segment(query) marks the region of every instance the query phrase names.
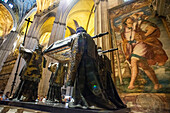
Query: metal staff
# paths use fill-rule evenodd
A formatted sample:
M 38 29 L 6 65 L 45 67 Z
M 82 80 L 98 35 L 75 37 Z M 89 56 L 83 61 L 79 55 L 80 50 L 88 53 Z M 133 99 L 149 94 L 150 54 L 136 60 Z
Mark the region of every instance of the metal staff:
M 92 38 L 96 38 L 101 37 L 105 35 L 109 34 L 109 32 L 104 32 L 106 33 L 101 33 L 92 37 Z
M 15 85 L 16 78 L 18 74 L 19 65 L 21 60 L 21 54 L 19 57 L 17 66 L 14 78 L 11 88 L 10 97 L 12 95 L 13 89 Z M 24 46 L 25 45 L 25 41 L 28 28 L 29 23 L 31 22 L 32 24 L 32 21 L 30 21 L 30 18 L 24 20 L 27 21 L 26 31 L 24 37 L 24 39 L 22 45 Z M 20 50 L 20 49 L 19 48 L 19 50 Z
M 43 54 L 45 54 L 50 52 L 56 50 L 56 49 L 61 49 L 61 50 L 60 50 L 58 52 L 65 49 L 69 49 L 70 47 L 69 46 L 70 46 L 70 42 L 66 44 L 63 44 L 64 45 L 59 46 L 52 49 L 51 49 L 54 46 L 54 43 L 49 46 L 47 49 L 43 51 Z M 92 38 L 98 38 L 98 37 L 101 37 L 110 33 L 109 32 L 101 33 L 100 34 L 94 36 Z M 66 47 L 66 48 L 62 49 L 61 48 Z M 66 46 L 68 46 L 67 48 Z
M 111 52 L 117 50 L 118 50 L 118 48 L 114 48 L 112 49 L 101 51 L 100 52 L 104 53 Z

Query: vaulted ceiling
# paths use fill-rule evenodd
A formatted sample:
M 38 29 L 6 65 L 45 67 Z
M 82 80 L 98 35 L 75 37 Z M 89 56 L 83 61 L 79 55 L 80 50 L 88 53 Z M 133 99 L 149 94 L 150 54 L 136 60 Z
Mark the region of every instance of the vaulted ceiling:
M 68 16 L 66 24 L 67 24 L 67 26 L 71 27 L 76 30 L 76 28 L 73 19 L 77 21 L 79 24 L 79 25 L 84 27 L 90 35 L 93 35 L 94 33 L 94 1 L 92 0 L 80 0 L 71 10 Z M 23 18 L 32 8 L 37 6 L 37 13 L 38 13 L 46 9 L 50 6 L 60 1 L 61 0 L 8 0 L 1 0 L 2 2 L 8 6 L 12 6 L 11 8 L 14 13 L 16 18 L 17 18 L 17 23 L 20 23 Z M 9 13 L 7 9 L 1 5 L 1 8 L 3 8 L 0 13 L 1 13 L 1 17 L 3 17 L 5 18 L 1 18 L 0 23 L 1 21 L 0 28 L 0 36 L 3 36 L 1 35 L 5 33 L 4 32 L 12 30 L 13 22 L 12 16 L 10 16 L 10 11 Z M 70 32 L 67 28 L 66 30 L 65 37 L 70 36 Z M 24 24 L 21 30 L 24 31 L 25 27 L 24 29 Z M 7 27 L 8 30 L 3 30 Z M 9 17 L 8 19 L 4 19 L 6 18 L 4 17 Z
M 73 20 L 76 20 L 80 26 L 84 27 L 84 28 L 87 32 L 88 33 L 93 36 L 94 34 L 94 1 L 92 0 L 80 0 L 71 10 L 67 18 L 66 25 L 74 29 L 75 31 L 76 29 L 76 27 Z M 67 37 L 71 35 L 71 34 L 68 28 L 66 30 L 65 37 Z
M 4 37 L 7 33 L 8 34 L 11 29 L 12 29 L 13 25 L 13 20 L 12 16 L 8 10 L 1 4 L 0 5 L 0 37 Z
M 14 24 L 14 23 L 13 19 L 15 18 L 17 21 L 15 22 L 19 25 L 25 16 L 29 11 L 35 7 L 37 7 L 37 13 L 40 13 L 38 12 L 45 10 L 43 9 L 47 9 L 50 6 L 59 1 L 60 0 L 0 0 L 0 18 L 1 16 L 0 21 L 0 37 L 3 37 L 10 32 Z M 25 24 L 24 23 L 21 29 L 21 32 L 24 32 L 25 26 L 24 28 Z M 29 16 L 33 19 L 33 17 L 35 14 L 35 12 L 32 12 L 34 13 Z M 11 17 L 15 17 L 13 18 Z M 14 15 L 11 15 L 12 14 Z

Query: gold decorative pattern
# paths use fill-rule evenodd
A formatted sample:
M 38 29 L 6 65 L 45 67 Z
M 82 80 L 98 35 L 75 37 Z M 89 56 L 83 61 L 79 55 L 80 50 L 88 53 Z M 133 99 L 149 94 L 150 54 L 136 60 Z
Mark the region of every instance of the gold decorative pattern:
M 112 19 L 110 18 L 115 18 L 120 16 L 124 14 L 126 14 L 137 9 L 139 9 L 145 6 L 146 6 L 151 3 L 150 0 L 139 0 L 141 1 L 137 1 L 133 3 L 129 3 L 131 4 L 127 3 L 123 4 L 113 8 L 109 9 L 109 18 Z M 123 6 L 125 7 L 122 7 Z
M 0 37 L 2 37 L 2 38 L 10 32 L 13 27 L 13 19 L 10 13 L 5 7 L 5 5 L 4 7 L 1 3 L 0 5 Z

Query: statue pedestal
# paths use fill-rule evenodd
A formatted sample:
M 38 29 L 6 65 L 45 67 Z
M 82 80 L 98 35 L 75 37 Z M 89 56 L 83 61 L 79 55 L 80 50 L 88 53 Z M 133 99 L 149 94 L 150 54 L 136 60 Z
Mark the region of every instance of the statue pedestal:
M 19 110 L 19 109 L 23 108 L 24 109 L 30 109 L 34 111 L 50 112 L 53 113 L 100 113 L 98 112 L 105 113 L 126 113 L 130 112 L 130 109 L 127 108 L 118 110 L 97 110 L 81 109 L 69 108 L 64 105 L 66 104 L 56 103 L 44 103 L 40 102 L 42 103 L 30 102 L 25 102 L 9 101 L 0 101 L 0 106 L 3 107 L 3 105 L 5 110 L 6 108 L 4 107 L 8 107 L 8 110 L 13 109 L 14 109 L 14 108 Z

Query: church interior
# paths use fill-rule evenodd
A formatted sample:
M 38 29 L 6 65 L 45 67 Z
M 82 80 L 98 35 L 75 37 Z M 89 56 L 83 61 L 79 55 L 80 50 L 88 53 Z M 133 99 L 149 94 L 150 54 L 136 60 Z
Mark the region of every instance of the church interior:
M 0 112 L 5 113 L 46 113 L 50 112 L 59 113 L 65 113 L 67 112 L 76 113 L 100 112 L 107 113 L 170 113 L 170 51 L 169 47 L 170 41 L 170 0 L 0 0 Z

